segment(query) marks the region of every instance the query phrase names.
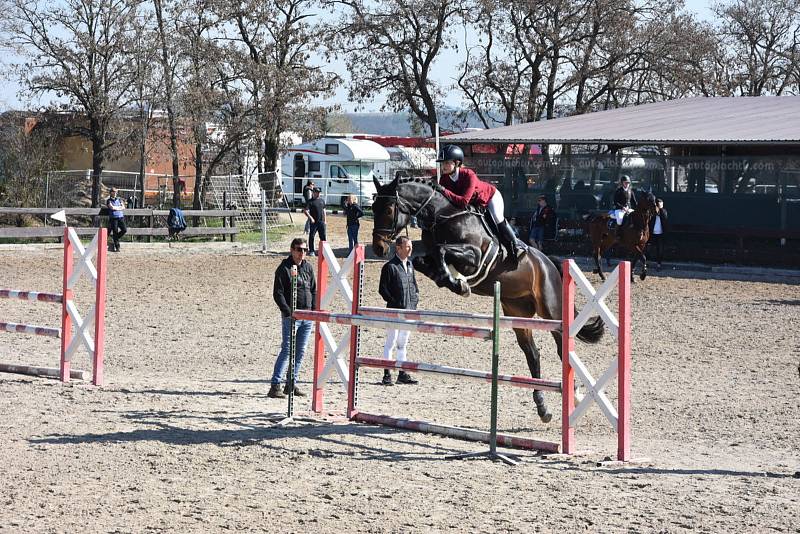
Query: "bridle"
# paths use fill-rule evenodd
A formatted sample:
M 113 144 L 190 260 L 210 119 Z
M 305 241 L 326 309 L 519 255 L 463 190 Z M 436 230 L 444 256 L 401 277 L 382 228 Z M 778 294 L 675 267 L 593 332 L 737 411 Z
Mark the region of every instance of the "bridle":
M 396 238 L 402 229 L 398 229 L 398 215 L 401 210 L 409 215 L 409 217 L 415 217 L 428 205 L 435 195 L 436 191 L 434 188 L 431 188 L 431 192 L 427 199 L 411 214 L 411 204 L 399 196 L 399 192 L 395 191 L 394 198 L 395 206 L 392 227 L 388 228 L 384 227 L 373 229 L 373 235 L 376 235 L 385 241 L 391 241 Z M 383 196 L 388 198 L 388 195 Z

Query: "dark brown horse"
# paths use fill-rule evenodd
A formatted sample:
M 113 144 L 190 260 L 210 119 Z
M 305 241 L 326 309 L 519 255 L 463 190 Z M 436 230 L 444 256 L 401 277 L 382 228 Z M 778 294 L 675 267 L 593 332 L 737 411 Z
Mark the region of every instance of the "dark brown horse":
M 646 192 L 640 192 L 637 196 L 637 207 L 627 217 L 623 224 L 620 235 L 616 227 L 609 229 L 609 222 L 613 217 L 607 213 L 595 214 L 588 219 L 588 232 L 592 245 L 592 251 L 596 267 L 594 272 L 600 275 L 601 279 L 605 281 L 605 275 L 602 270 L 600 258 L 611 247 L 618 244 L 630 251 L 632 255 L 631 280 L 634 276 L 634 271 L 639 260 L 643 263 L 640 275 L 641 281 L 647 277 L 647 261 L 645 250 L 650 237 L 649 225 L 652 218 L 655 214 L 655 198 L 653 194 Z
M 562 319 L 562 280 L 559 266 L 539 251 L 531 248 L 518 262 L 505 258 L 497 240 L 489 230 L 482 214 L 456 207 L 443 195 L 438 184 L 419 178 L 401 178 L 385 186 L 375 181 L 378 193 L 373 209 L 374 214 L 373 251 L 383 258 L 389 253 L 390 244 L 414 217 L 421 229 L 425 255 L 413 257 L 414 267 L 441 287 L 445 287 L 460 295 L 467 296 L 471 293 L 484 296 L 493 296 L 494 281 L 501 282 L 501 302 L 504 315 L 530 317 L 538 314 L 541 318 L 558 320 Z M 514 329 L 518 344 L 525 354 L 532 378 L 541 378 L 540 354 L 534 342 L 531 329 Z M 604 332 L 602 319 L 595 317 L 582 328 L 577 336 L 580 340 L 591 343 L 599 341 Z M 540 418 L 548 423 L 552 417 L 545 404 L 543 392 L 534 390 L 533 395 Z M 560 356 L 562 348 L 561 331 L 552 332 Z

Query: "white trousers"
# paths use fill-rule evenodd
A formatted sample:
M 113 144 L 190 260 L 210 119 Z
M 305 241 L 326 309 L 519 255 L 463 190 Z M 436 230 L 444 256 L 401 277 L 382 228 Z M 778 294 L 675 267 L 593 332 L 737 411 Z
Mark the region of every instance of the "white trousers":
M 487 208 L 493 219 L 496 224 L 500 224 L 505 220 L 504 215 L 504 200 L 499 190 L 496 190 L 489 202 Z
M 616 218 L 617 225 L 621 226 L 624 217 L 626 213 L 634 211 L 628 208 L 620 209 L 612 210 L 611 215 Z
M 392 359 L 392 352 L 396 347 L 396 352 L 395 357 L 396 361 L 402 362 L 407 361 L 407 346 L 411 331 L 392 329 L 387 329 L 387 337 L 385 342 L 383 355 L 384 359 Z

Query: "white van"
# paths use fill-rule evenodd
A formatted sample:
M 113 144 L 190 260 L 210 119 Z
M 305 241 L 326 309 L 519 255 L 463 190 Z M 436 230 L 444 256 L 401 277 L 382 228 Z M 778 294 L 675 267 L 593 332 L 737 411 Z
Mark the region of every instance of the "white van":
M 283 192 L 290 204 L 299 205 L 303 203 L 302 189 L 308 180 L 312 180 L 316 186 L 322 190 L 321 196 L 329 206 L 342 206 L 348 195 L 357 195 L 361 207 L 370 207 L 377 193 L 373 180 L 376 164 L 385 164 L 390 158 L 386 149 L 373 141 L 348 138 L 325 137 L 317 140 L 290 147 L 286 151 L 281 161 Z

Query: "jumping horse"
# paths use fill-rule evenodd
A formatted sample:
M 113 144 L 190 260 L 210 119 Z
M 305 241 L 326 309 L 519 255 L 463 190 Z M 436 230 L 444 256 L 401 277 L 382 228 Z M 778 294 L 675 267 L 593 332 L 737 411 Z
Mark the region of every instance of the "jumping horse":
M 506 257 L 483 214 L 471 209 L 466 210 L 455 206 L 442 193 L 442 188 L 437 184 L 424 178 L 397 178 L 386 186 L 375 180 L 378 195 L 372 207 L 374 215 L 373 250 L 380 257 L 387 256 L 391 243 L 414 218 L 422 229 L 424 255 L 414 257 L 412 261 L 415 268 L 437 284 L 463 296 L 474 294 L 491 297 L 495 281 L 501 282 L 501 304 L 505 315 L 531 318 L 538 314 L 541 318 L 559 320 L 562 316 L 562 279 L 559 265 L 534 248 L 527 248 L 526 254 L 518 260 Z M 530 329 L 514 329 L 518 344 L 524 353 L 532 378 L 541 378 L 540 354 Z M 604 332 L 602 319 L 594 317 L 576 334 L 580 340 L 590 343 L 598 343 Z M 550 422 L 552 415 L 545 403 L 543 391 L 534 390 L 533 395 L 539 417 L 544 422 Z M 560 358 L 562 356 L 561 330 L 552 332 Z
M 613 217 L 606 212 L 591 215 L 587 221 L 589 234 L 592 245 L 592 252 L 596 268 L 594 272 L 599 275 L 602 280 L 606 279 L 601 266 L 600 257 L 610 248 L 618 243 L 632 253 L 631 282 L 634 278 L 634 272 L 637 264 L 641 259 L 642 265 L 640 279 L 645 280 L 647 273 L 647 261 L 645 250 L 650 237 L 650 221 L 655 215 L 655 199 L 654 194 L 640 190 L 637 194 L 637 205 L 633 212 L 627 216 L 620 231 L 616 228 L 609 228 L 609 222 Z

